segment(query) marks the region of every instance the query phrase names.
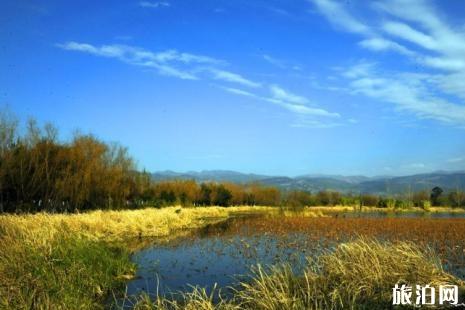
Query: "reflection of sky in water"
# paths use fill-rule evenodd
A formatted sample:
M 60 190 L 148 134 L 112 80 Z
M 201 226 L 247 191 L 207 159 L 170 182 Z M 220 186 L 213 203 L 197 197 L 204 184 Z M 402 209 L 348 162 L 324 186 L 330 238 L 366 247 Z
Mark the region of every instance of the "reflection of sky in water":
M 341 231 L 338 222 L 330 222 L 316 230 L 310 229 L 313 225 L 306 222 L 287 222 L 281 225 L 281 221 L 259 217 L 249 218 L 234 218 L 218 224 L 210 225 L 188 237 L 162 245 L 155 245 L 135 254 L 132 259 L 138 266 L 136 278 L 127 284 L 127 295 L 134 296 L 141 292 L 147 292 L 151 295 L 157 294 L 164 295 L 170 292 L 190 291 L 192 285 L 206 288 L 208 293 L 215 284 L 222 290 L 222 296 L 228 296 L 227 287 L 234 285 L 250 276 L 252 267 L 259 263 L 264 266 L 283 263 L 289 263 L 298 273 L 306 261 L 306 257 L 317 257 L 323 250 L 330 251 L 337 243 L 351 240 L 367 225 L 378 225 L 382 222 L 353 222 L 349 229 Z M 445 248 L 444 256 L 449 259 L 443 261 L 444 269 L 464 279 L 465 275 L 465 251 L 457 240 L 440 239 L 429 244 L 435 249 Z M 344 217 L 387 218 L 424 217 L 420 213 L 405 214 L 340 213 L 330 215 L 345 223 Z M 463 217 L 463 214 L 443 214 L 429 213 L 426 218 L 446 218 Z M 377 235 L 378 240 L 384 241 L 395 235 L 396 230 L 386 230 L 387 235 Z M 417 241 L 420 236 L 414 231 L 410 237 Z M 293 225 L 304 225 L 303 231 L 299 231 L 299 227 Z M 367 231 L 383 232 L 383 229 Z
M 151 293 L 156 292 L 158 282 L 158 292 L 162 295 L 171 291 L 188 290 L 190 284 L 211 289 L 216 282 L 223 289 L 236 283 L 240 277 L 249 274 L 251 266 L 258 264 L 276 264 L 284 262 L 289 263 L 297 269 L 305 262 L 308 250 L 307 239 L 301 234 L 289 234 L 291 235 L 277 237 L 272 235 L 250 236 L 218 237 L 219 236 L 185 240 L 174 245 L 164 246 L 158 246 L 144 250 L 134 255 L 133 259 L 139 266 L 136 279 L 130 282 L 127 289 L 129 296 L 144 291 Z

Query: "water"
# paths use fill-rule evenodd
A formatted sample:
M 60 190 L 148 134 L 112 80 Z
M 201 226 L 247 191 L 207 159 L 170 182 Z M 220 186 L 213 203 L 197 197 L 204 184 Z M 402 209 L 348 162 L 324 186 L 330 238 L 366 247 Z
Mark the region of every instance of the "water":
M 338 243 L 348 241 L 360 232 L 382 239 L 403 239 L 428 242 L 433 240 L 439 246 L 447 244 L 444 256 L 452 257 L 444 267 L 449 271 L 465 279 L 465 244 L 462 237 L 465 227 L 464 214 L 453 213 L 449 214 L 439 213 L 391 213 L 371 212 L 351 213 L 330 214 L 331 218 L 309 218 L 249 217 L 233 218 L 219 224 L 208 226 L 185 237 L 163 244 L 156 244 L 134 254 L 133 260 L 138 266 L 136 278 L 127 284 L 127 295 L 132 296 L 145 292 L 152 296 L 156 295 L 167 296 L 174 292 L 189 291 L 195 286 L 206 288 L 209 293 L 215 285 L 221 288 L 223 298 L 231 295 L 230 287 L 236 287 L 240 281 L 247 281 L 251 274 L 251 267 L 258 264 L 269 265 L 287 263 L 298 273 L 305 265 L 307 257 L 316 257 L 324 251 L 331 251 Z M 393 228 L 383 228 L 386 223 Z M 405 231 L 398 230 L 406 226 Z M 455 227 L 454 231 L 448 227 Z
M 308 246 L 308 240 L 303 234 L 295 233 L 279 239 L 272 235 L 240 235 L 236 236 L 204 235 L 197 235 L 193 238 L 184 239 L 167 245 L 157 246 L 141 251 L 134 255 L 133 259 L 138 265 L 137 278 L 128 284 L 127 291 L 129 295 L 135 295 L 141 292 L 148 292 L 153 294 L 157 292 L 161 295 L 177 291 L 188 291 L 191 286 L 205 287 L 210 292 L 215 284 L 222 288 L 224 295 L 229 295 L 228 287 L 236 285 L 240 280 L 246 280 L 251 271 L 251 267 L 259 263 L 264 265 L 286 263 L 293 265 L 297 273 L 306 260 Z

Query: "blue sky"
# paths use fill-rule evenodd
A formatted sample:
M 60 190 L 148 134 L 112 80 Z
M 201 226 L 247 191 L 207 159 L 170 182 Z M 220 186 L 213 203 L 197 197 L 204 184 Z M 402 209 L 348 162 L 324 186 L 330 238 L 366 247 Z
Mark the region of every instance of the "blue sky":
M 267 174 L 295 175 L 311 173 L 385 175 L 400 175 L 442 170 L 464 170 L 465 163 L 465 3 L 461 1 L 372 1 L 288 0 L 132 1 L 1 1 L 0 8 L 0 105 L 7 105 L 22 118 L 34 115 L 40 122 L 51 121 L 60 128 L 62 139 L 67 139 L 76 128 L 93 133 L 107 141 L 118 141 L 129 148 L 141 167 L 151 171 L 168 169 L 179 171 L 211 169 L 224 169 Z

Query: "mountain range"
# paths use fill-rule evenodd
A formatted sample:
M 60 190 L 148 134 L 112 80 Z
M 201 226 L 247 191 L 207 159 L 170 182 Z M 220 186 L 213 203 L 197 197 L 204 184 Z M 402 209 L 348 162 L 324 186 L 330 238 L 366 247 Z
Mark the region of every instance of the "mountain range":
M 380 176 L 370 177 L 359 175 L 353 176 L 335 175 L 311 174 L 294 177 L 280 176 L 272 176 L 256 174 L 248 174 L 234 171 L 222 170 L 205 170 L 200 172 L 192 171 L 181 173 L 170 171 L 163 171 L 152 173 L 153 180 L 157 181 L 181 179 L 186 180 L 192 179 L 198 182 L 223 182 L 244 183 L 257 182 L 263 185 L 277 187 L 283 190 L 303 190 L 313 192 L 324 190 L 332 190 L 346 193 L 351 192 L 355 193 L 388 194 L 399 194 L 411 191 L 418 191 L 425 190 L 430 191 L 433 187 L 438 186 L 446 190 L 465 189 L 465 171 L 443 171 L 405 176 Z

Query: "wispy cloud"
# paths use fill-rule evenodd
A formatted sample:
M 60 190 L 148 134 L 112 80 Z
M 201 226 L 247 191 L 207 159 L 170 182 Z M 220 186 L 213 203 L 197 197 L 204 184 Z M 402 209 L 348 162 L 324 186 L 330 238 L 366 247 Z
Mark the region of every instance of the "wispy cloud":
M 285 90 L 277 85 L 271 85 L 270 88 L 271 93 L 274 99 L 292 103 L 297 104 L 304 105 L 309 103 L 309 100 L 305 97 L 293 94 Z
M 265 60 L 271 64 L 275 66 L 284 69 L 282 68 L 286 68 L 286 67 L 283 61 L 275 58 L 266 54 L 265 54 L 262 56 L 264 60 Z
M 379 37 L 371 37 L 373 38 L 366 39 L 359 42 L 359 45 L 364 48 L 375 51 L 394 51 L 402 54 L 409 55 L 409 56 L 414 55 L 414 52 L 403 46 L 393 41 L 389 40 Z
M 193 70 L 190 70 L 186 65 L 204 65 L 221 64 L 222 61 L 205 56 L 179 52 L 175 50 L 169 50 L 158 52 L 149 51 L 141 48 L 124 45 L 107 45 L 95 46 L 90 44 L 71 41 L 61 44 L 56 45 L 64 50 L 77 51 L 82 52 L 98 56 L 117 59 L 126 63 L 139 66 L 154 68 L 161 74 L 184 79 L 198 79 Z
M 370 14 L 376 18 L 367 22 L 353 14 L 343 3 L 330 0 L 311 0 L 322 14 L 334 25 L 343 30 L 356 34 L 364 38 L 357 44 L 361 47 L 375 52 L 388 51 L 395 52 L 406 57 L 412 62 L 420 64 L 429 70 L 420 75 L 407 72 L 384 70 L 380 68 L 373 70 L 372 66 L 362 63 L 348 68 L 340 74 L 351 80 L 349 91 L 355 94 L 359 94 L 394 104 L 398 111 L 411 113 L 421 118 L 428 118 L 463 127 L 465 123 L 465 83 L 461 82 L 465 77 L 465 28 L 453 28 L 440 18 L 440 14 L 426 1 L 416 0 L 399 0 L 387 1 L 383 0 L 376 2 L 369 7 L 375 10 Z
M 255 98 L 259 98 L 257 95 L 253 94 L 250 92 L 236 88 L 229 87 L 225 87 L 221 86 L 220 88 L 230 93 L 238 95 L 250 97 Z
M 209 69 L 209 71 L 213 74 L 213 78 L 217 80 L 221 80 L 225 81 L 230 82 L 241 84 L 248 87 L 257 88 L 261 86 L 261 84 L 256 82 L 254 82 L 238 74 L 223 70 L 215 69 Z
M 402 39 L 418 45 L 424 48 L 433 50 L 437 49 L 435 40 L 430 36 L 419 31 L 414 29 L 408 25 L 403 23 L 390 21 L 383 24 L 383 29 L 389 34 Z
M 451 103 L 435 95 L 428 86 L 433 82 L 429 80 L 429 75 L 414 74 L 406 73 L 394 73 L 390 74 L 385 72 L 380 73 L 373 64 L 361 63 L 348 68 L 344 71 L 340 74 L 348 79 L 348 89 L 353 94 L 358 94 L 377 99 L 382 102 L 388 102 L 394 104 L 397 110 L 411 113 L 420 118 L 434 119 L 448 123 L 459 124 L 465 124 L 465 106 Z
M 97 46 L 85 43 L 71 41 L 61 44 L 56 45 L 64 50 L 77 51 L 82 52 L 102 57 L 114 58 L 129 64 L 156 69 L 160 74 L 184 79 L 196 80 L 202 78 L 220 80 L 254 88 L 261 87 L 260 83 L 251 81 L 239 74 L 228 71 L 220 68 L 228 64 L 225 61 L 206 56 L 182 52 L 175 50 L 167 50 L 158 52 L 154 52 L 144 49 L 136 47 L 124 45 L 105 45 Z
M 337 118 L 341 116 L 337 113 L 330 112 L 324 109 L 309 106 L 309 100 L 302 96 L 296 95 L 285 90 L 277 85 L 269 85 L 271 96 L 264 99 L 267 101 L 279 105 L 284 108 L 295 113 L 302 115 Z
M 372 35 L 372 30 L 366 25 L 354 17 L 344 8 L 344 4 L 340 2 L 325 0 L 311 0 L 316 6 L 319 11 L 335 26 L 340 30 L 361 34 L 368 35 Z
M 276 67 L 282 69 L 290 69 L 296 71 L 301 71 L 302 69 L 300 65 L 295 64 L 291 64 L 290 62 L 280 59 L 274 57 L 267 54 L 263 54 L 262 57 L 264 60 Z
M 409 169 L 420 170 L 426 168 L 426 165 L 423 163 L 413 163 L 405 165 L 404 166 L 404 167 Z
M 224 90 L 233 94 L 247 97 L 266 102 L 271 103 L 287 110 L 297 116 L 296 120 L 290 125 L 294 127 L 319 128 L 330 128 L 342 125 L 344 123 L 338 122 L 334 122 L 333 119 L 337 119 L 341 117 L 339 113 L 331 112 L 321 108 L 309 106 L 309 100 L 305 97 L 293 94 L 285 90 L 279 86 L 274 84 L 269 86 L 270 95 L 262 96 L 240 89 L 228 87 L 220 87 Z
M 206 56 L 170 50 L 155 52 L 133 46 L 121 45 L 103 45 L 99 46 L 72 41 L 56 45 L 65 50 L 76 51 L 102 57 L 117 59 L 128 64 L 156 69 L 159 74 L 189 80 L 209 79 L 231 83 L 263 92 L 268 94 L 261 95 L 231 86 L 219 86 L 224 90 L 233 94 L 252 98 L 279 106 L 298 116 L 298 126 L 326 128 L 334 126 L 334 122 L 326 121 L 322 122 L 319 118 L 340 118 L 340 114 L 328 111 L 311 103 L 306 97 L 294 94 L 275 84 L 267 85 L 247 78 L 240 74 L 225 70 L 224 66 L 228 65 L 225 61 Z
M 146 1 L 140 1 L 139 4 L 139 6 L 146 8 L 154 8 L 169 7 L 170 5 L 170 3 L 165 1 L 156 2 Z
M 465 157 L 454 157 L 456 158 L 451 158 L 446 161 L 449 163 L 459 163 L 464 162 L 465 164 Z

